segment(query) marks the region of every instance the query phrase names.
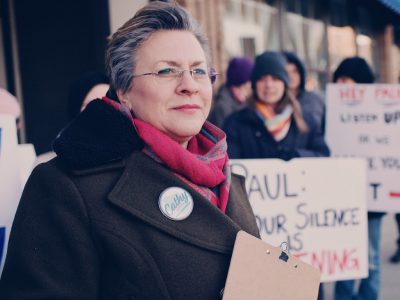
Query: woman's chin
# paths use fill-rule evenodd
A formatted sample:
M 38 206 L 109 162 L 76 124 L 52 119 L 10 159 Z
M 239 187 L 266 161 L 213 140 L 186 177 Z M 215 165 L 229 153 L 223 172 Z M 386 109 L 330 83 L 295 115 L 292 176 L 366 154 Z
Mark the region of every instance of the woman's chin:
M 179 124 L 177 124 L 177 126 L 173 128 L 169 131 L 171 137 L 179 143 L 190 140 L 191 138 L 199 133 L 204 123 L 205 122 L 197 122 L 193 121 L 191 122 L 183 122 Z

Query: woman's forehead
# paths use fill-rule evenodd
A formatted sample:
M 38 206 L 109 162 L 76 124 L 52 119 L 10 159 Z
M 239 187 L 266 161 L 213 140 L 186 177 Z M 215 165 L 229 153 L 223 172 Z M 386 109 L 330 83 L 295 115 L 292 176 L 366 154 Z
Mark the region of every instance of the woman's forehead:
M 153 64 L 157 65 L 161 65 L 159 66 L 166 65 L 176 67 L 180 67 L 183 65 L 189 64 L 191 66 L 196 66 L 206 64 L 206 61 L 204 60 L 198 60 L 190 61 L 186 62 L 182 60 L 174 61 L 176 60 L 162 60 L 164 59 L 157 61 Z
M 179 66 L 183 64 L 198 64 L 206 62 L 206 57 L 203 49 L 194 35 L 190 31 L 167 30 L 162 30 L 154 33 L 145 41 L 139 49 L 137 55 L 137 61 L 138 63 L 142 61 L 153 64 L 160 63 L 167 63 Z

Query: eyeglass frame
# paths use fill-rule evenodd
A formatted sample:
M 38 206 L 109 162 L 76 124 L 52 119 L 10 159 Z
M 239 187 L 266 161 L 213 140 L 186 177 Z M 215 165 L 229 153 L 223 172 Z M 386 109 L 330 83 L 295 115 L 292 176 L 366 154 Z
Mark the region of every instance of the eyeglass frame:
M 211 82 L 211 84 L 214 84 L 218 75 L 220 75 L 220 74 L 216 72 L 215 68 L 210 67 L 209 69 L 208 67 L 209 72 L 208 76 Z M 191 77 L 195 80 L 193 76 L 193 74 L 194 70 L 186 69 L 178 69 L 178 73 L 173 77 L 178 78 L 182 78 L 185 71 L 187 71 L 189 72 Z M 161 75 L 155 72 L 146 72 L 148 73 L 138 74 L 134 74 L 133 73 L 132 78 L 142 77 L 143 76 L 147 76 L 151 75 L 155 77 L 159 77 L 157 76 Z

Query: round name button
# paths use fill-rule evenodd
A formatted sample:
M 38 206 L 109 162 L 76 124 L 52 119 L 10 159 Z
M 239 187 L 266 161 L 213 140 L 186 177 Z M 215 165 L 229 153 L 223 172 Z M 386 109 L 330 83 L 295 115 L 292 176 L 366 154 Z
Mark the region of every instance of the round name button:
M 171 187 L 166 189 L 160 194 L 158 203 L 161 211 L 167 218 L 178 221 L 186 219 L 191 213 L 193 209 L 194 203 L 192 196 L 184 189 L 179 187 Z

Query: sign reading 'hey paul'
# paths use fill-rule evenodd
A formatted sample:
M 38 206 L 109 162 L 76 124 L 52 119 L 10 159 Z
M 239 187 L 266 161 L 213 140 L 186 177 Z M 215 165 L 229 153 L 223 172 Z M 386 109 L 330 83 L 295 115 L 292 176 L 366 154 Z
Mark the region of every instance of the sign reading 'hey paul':
M 368 209 L 372 211 L 395 211 L 400 212 L 400 187 L 398 179 L 400 175 L 400 85 L 379 84 L 339 85 L 329 84 L 327 92 L 327 105 L 326 138 L 333 156 L 341 157 L 348 156 L 365 158 L 368 163 Z
M 367 238 L 366 203 L 366 162 L 362 159 L 306 158 L 308 159 L 295 159 L 289 162 L 275 159 L 240 160 L 231 160 L 232 172 L 246 176 L 246 190 L 255 215 L 262 239 L 275 246 L 279 246 L 282 242 L 287 241 L 291 253 L 319 269 L 321 273 L 321 280 L 325 282 L 355 278 L 362 278 L 367 276 L 367 251 L 368 247 Z

